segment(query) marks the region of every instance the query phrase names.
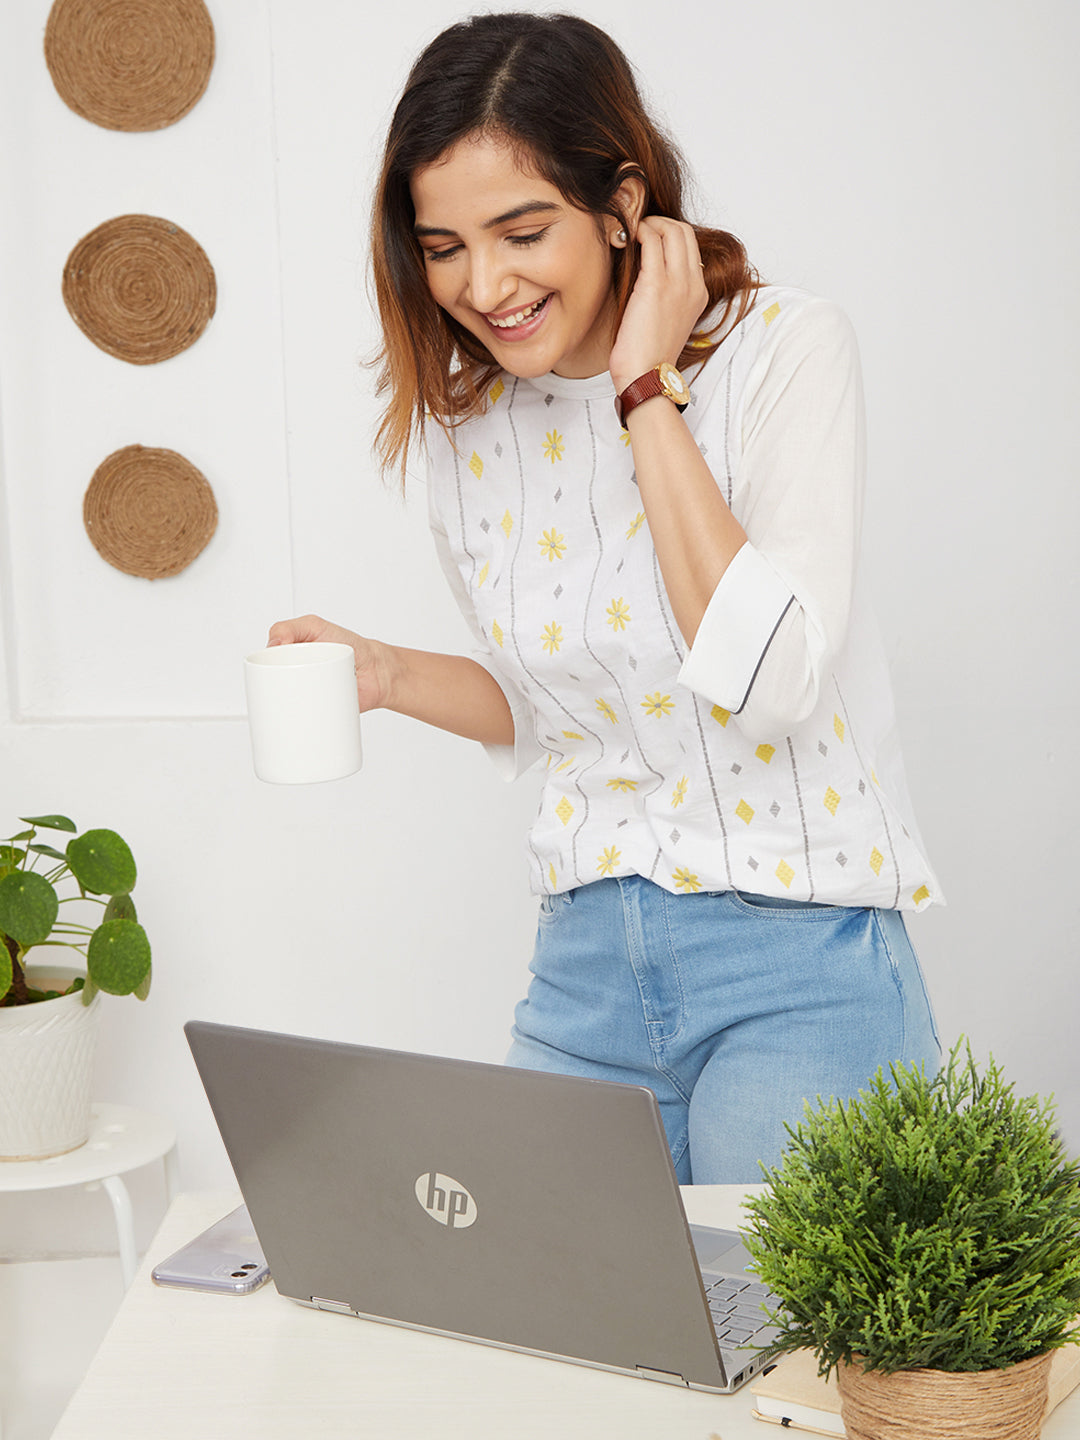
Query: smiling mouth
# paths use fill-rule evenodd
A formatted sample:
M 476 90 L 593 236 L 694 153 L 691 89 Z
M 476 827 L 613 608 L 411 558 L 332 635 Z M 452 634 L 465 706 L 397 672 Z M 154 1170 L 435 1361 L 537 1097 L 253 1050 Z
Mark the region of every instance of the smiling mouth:
M 544 307 L 550 298 L 550 293 L 531 305 L 510 315 L 497 318 L 490 315 L 484 316 L 488 323 L 499 330 L 510 330 L 522 325 L 536 316 Z

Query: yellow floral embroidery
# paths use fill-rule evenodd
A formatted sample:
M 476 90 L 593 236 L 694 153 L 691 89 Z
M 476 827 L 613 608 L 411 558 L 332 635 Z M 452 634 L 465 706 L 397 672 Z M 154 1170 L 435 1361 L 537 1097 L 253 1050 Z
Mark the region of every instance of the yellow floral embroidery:
M 731 717 L 730 712 L 718 705 L 714 705 L 710 712 L 712 718 L 723 727 L 726 727 Z
M 560 649 L 563 636 L 563 627 L 554 621 L 543 628 L 542 639 L 543 648 L 550 654 L 554 654 Z
M 557 888 L 557 875 L 553 863 L 549 863 L 549 875 L 550 881 L 553 891 Z
M 608 787 L 616 791 L 632 792 L 637 790 L 638 782 L 624 777 L 611 779 L 606 782 Z
M 917 907 L 924 901 L 930 898 L 930 893 L 927 886 L 923 885 L 913 893 L 912 898 Z
M 503 382 L 500 378 L 495 381 L 489 392 L 489 397 L 492 403 L 496 403 L 504 392 L 505 387 Z
M 492 637 L 501 648 L 503 647 L 503 632 L 497 621 L 493 621 L 491 628 Z
M 625 630 L 627 624 L 630 620 L 630 612 L 622 597 L 613 600 L 606 612 L 607 616 L 607 621 L 616 631 Z
M 781 860 L 776 868 L 775 874 L 786 887 L 790 889 L 792 881 L 795 877 L 795 871 L 785 860 Z
M 571 740 L 583 741 L 585 737 L 578 733 L 565 730 L 563 732 L 564 737 Z
M 614 724 L 618 724 L 618 718 L 616 713 L 609 703 L 601 698 L 596 699 L 596 707 L 604 717 Z
M 640 529 L 646 518 L 644 512 L 639 512 L 631 524 L 626 533 L 626 538 L 630 539 L 634 538 Z
M 686 867 L 679 867 L 673 873 L 673 878 L 677 889 L 689 892 L 696 892 L 702 888 L 698 876 L 691 873 Z
M 557 459 L 561 460 L 565 448 L 564 437 L 554 428 L 551 432 L 547 432 L 543 448 L 544 455 L 554 464 Z
M 537 542 L 543 554 L 550 562 L 561 558 L 566 548 L 564 535 L 560 534 L 553 527 L 548 531 L 544 531 L 541 539 Z
M 685 799 L 688 782 L 688 778 L 684 775 L 677 783 L 672 794 L 671 804 L 672 808 L 677 808 Z
M 647 714 L 656 716 L 661 715 L 665 716 L 670 714 L 673 708 L 673 702 L 670 695 L 663 695 L 658 691 L 648 696 L 641 703 Z
M 468 467 L 474 474 L 478 480 L 481 478 L 484 466 L 482 459 L 474 449 Z
M 479 573 L 478 580 L 478 587 L 483 585 L 488 577 L 489 569 L 489 562 L 485 562 Z
M 605 847 L 598 859 L 597 871 L 603 876 L 613 874 L 616 867 L 621 862 L 621 853 L 615 846 Z
M 622 429 L 621 436 L 624 446 L 629 446 L 631 442 L 631 438 L 628 429 Z

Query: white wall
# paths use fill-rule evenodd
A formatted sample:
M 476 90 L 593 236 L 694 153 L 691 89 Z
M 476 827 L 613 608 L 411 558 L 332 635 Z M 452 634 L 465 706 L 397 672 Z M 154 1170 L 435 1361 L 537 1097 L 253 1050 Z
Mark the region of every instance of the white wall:
M 165 1110 L 177 1120 L 185 1187 L 222 1184 L 229 1171 L 179 1030 L 193 1016 L 494 1060 L 504 1053 L 512 1005 L 524 986 L 534 923 L 519 838 L 535 804 L 532 785 L 502 786 L 477 748 L 384 714 L 365 719 L 365 771 L 335 785 L 282 790 L 253 780 L 241 712 L 239 660 L 279 614 L 313 609 L 385 638 L 438 649 L 463 643 L 431 553 L 418 484 L 404 505 L 370 461 L 375 402 L 360 360 L 375 338 L 364 273 L 367 196 L 384 127 L 412 54 L 457 13 L 426 0 L 371 18 L 354 0 L 211 0 L 219 53 L 205 99 L 172 130 L 137 137 L 99 130 L 70 113 L 55 94 L 39 52 L 49 0 L 26 0 L 0 17 L 0 420 L 2 424 L 0 818 L 53 810 L 122 831 L 140 860 L 139 906 L 155 947 L 155 989 L 148 1004 L 108 999 L 98 1087 L 101 1097 Z M 895 678 L 914 802 L 951 905 L 912 921 L 947 1041 L 963 1031 L 1005 1063 L 1023 1090 L 1056 1091 L 1067 1135 L 1080 1145 L 1080 1088 L 1075 1057 L 1077 910 L 1071 819 L 1077 805 L 1075 613 L 1077 310 L 1076 119 L 1070 73 L 1080 22 L 1066 2 L 763 0 L 746 7 L 599 2 L 579 7 L 623 43 L 698 175 L 701 217 L 737 230 L 766 275 L 836 297 L 853 316 L 863 349 L 872 448 L 867 548 Z M 162 366 L 130 367 L 97 351 L 70 322 L 60 300 L 60 269 L 72 244 L 99 221 L 127 210 L 169 215 L 202 242 L 217 270 L 219 311 L 199 344 Z M 178 448 L 208 474 L 223 512 L 218 535 L 192 568 L 172 581 L 142 582 L 109 569 L 81 532 L 81 491 L 104 454 L 133 441 Z M 108 1225 L 63 1195 L 0 1209 L 0 1254 L 54 1247 L 58 1215 L 91 1245 L 108 1243 Z M 136 1183 L 144 1237 L 161 1204 L 158 1181 Z

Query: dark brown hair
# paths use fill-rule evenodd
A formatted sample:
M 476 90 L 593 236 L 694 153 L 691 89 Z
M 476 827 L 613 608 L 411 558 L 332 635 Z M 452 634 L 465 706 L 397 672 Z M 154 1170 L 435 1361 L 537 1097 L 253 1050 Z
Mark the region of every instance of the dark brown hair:
M 529 165 L 578 209 L 599 216 L 613 216 L 629 229 L 615 193 L 628 175 L 640 178 L 645 190 L 644 214 L 684 219 L 684 166 L 679 151 L 645 110 L 629 61 L 607 33 L 576 15 L 509 13 L 474 16 L 445 30 L 423 51 L 412 68 L 390 126 L 374 207 L 371 262 L 384 339 L 377 360 L 379 393 L 388 397 L 376 441 L 383 466 L 404 468 L 409 447 L 428 415 L 449 428 L 474 415 L 499 367 L 481 342 L 437 305 L 428 288 L 421 249 L 413 233 L 415 214 L 410 191 L 410 178 L 469 134 L 484 133 L 505 138 Z M 746 310 L 759 281 L 738 238 L 722 230 L 696 227 L 709 297 L 706 315 L 724 302 L 723 313 L 707 333 L 696 333 L 680 358 L 681 365 L 700 360 L 717 347 L 712 339 L 736 303 Z M 638 274 L 638 246 L 612 249 L 612 282 L 620 320 Z

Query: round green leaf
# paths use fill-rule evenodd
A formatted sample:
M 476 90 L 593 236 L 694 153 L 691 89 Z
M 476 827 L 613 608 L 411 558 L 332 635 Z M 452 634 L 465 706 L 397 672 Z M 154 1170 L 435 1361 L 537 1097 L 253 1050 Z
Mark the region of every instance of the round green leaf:
M 78 827 L 67 817 L 60 815 L 47 815 L 36 817 L 19 817 L 23 822 L 31 825 L 60 830 L 75 834 Z
M 5 945 L 0 944 L 0 1000 L 1 1002 L 13 983 L 13 966 L 11 957 Z
M 124 919 L 133 921 L 138 919 L 134 901 L 129 894 L 111 896 L 105 908 L 103 920 Z
M 24 858 L 26 852 L 9 844 L 0 844 L 0 870 L 10 870 L 16 868 Z
M 128 893 L 134 887 L 136 879 L 136 865 L 130 849 L 117 833 L 106 829 L 94 829 L 68 843 L 66 855 L 67 861 L 80 884 L 90 893 L 115 895 Z
M 89 981 L 99 989 L 111 994 L 122 995 L 133 993 L 141 986 L 150 972 L 151 958 L 150 944 L 144 930 L 136 922 L 123 919 L 107 920 L 93 933 L 88 946 L 87 953 Z
M 43 877 L 31 872 L 15 872 L 0 878 L 0 931 L 12 937 L 23 950 L 48 938 L 58 914 L 58 901 L 55 890 Z

